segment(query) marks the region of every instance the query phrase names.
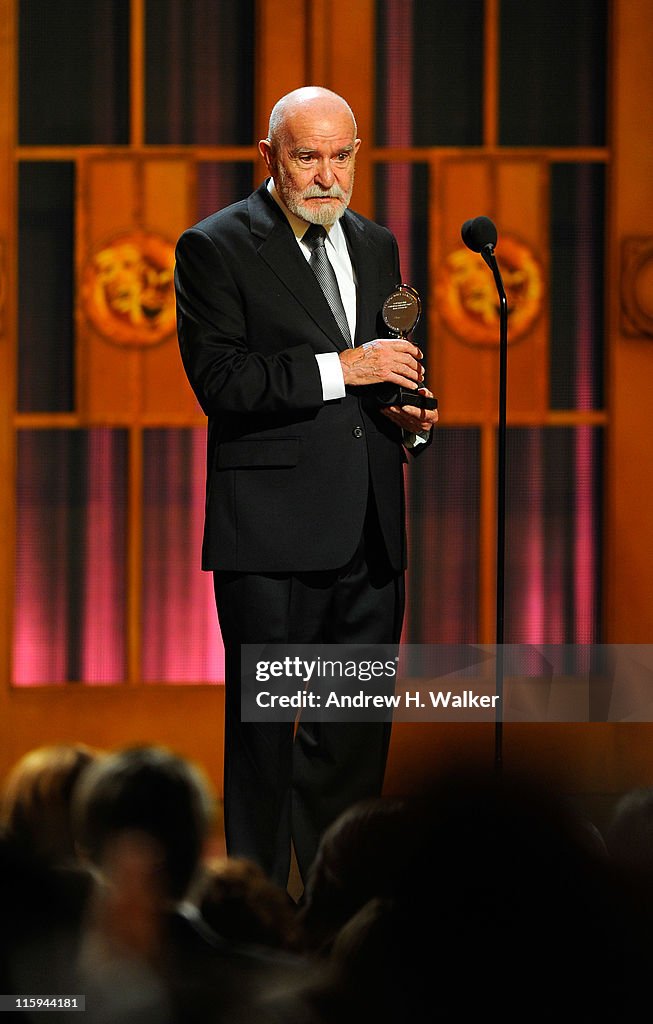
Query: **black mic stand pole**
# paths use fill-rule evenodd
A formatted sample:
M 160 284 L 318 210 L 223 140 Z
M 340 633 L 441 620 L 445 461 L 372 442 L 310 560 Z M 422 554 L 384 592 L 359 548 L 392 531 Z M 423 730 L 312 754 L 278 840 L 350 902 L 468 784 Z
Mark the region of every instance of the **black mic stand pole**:
M 495 691 L 498 698 L 498 713 L 495 723 L 495 771 L 500 774 L 503 766 L 502 747 L 504 658 L 503 653 L 504 629 L 505 529 L 506 487 L 506 426 L 508 307 L 506 294 L 492 243 L 481 248 L 481 255 L 492 271 L 499 296 L 500 308 L 499 389 L 498 443 L 497 466 L 497 515 L 496 620 L 496 676 Z

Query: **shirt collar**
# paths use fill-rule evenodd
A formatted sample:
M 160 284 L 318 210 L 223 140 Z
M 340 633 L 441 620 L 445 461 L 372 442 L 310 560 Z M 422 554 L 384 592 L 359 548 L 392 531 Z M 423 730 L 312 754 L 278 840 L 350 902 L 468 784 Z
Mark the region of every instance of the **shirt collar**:
M 301 241 L 310 224 L 290 211 L 277 191 L 273 178 L 269 177 L 267 184 L 267 189 L 272 197 L 284 213 L 298 242 Z M 346 251 L 346 243 L 340 221 L 336 220 L 331 226 L 326 227 L 327 241 L 331 243 L 337 252 Z

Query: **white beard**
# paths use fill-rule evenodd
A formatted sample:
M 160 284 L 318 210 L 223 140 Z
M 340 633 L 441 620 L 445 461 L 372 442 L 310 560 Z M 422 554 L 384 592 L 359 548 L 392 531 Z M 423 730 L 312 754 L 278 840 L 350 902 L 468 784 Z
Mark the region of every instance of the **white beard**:
M 289 210 L 299 218 L 313 224 L 329 226 L 342 217 L 349 204 L 353 187 L 353 175 L 351 186 L 347 194 L 340 186 L 335 184 L 328 189 L 322 189 L 315 185 L 311 186 L 302 192 L 291 183 L 287 174 L 280 164 L 276 167 L 275 184 L 281 198 Z M 321 203 L 317 206 L 313 206 L 305 201 L 315 196 L 324 197 L 333 196 L 334 203 Z

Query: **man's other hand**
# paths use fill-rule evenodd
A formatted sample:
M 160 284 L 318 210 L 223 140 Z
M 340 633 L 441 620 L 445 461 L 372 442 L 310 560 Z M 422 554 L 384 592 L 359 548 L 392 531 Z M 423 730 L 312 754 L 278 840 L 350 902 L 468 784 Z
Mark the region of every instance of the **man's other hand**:
M 438 420 L 438 410 L 425 409 L 408 405 L 400 406 L 394 406 L 384 407 L 381 412 L 402 429 L 413 434 L 419 434 L 431 430 L 433 426 Z M 432 394 L 426 387 L 418 388 L 418 392 L 432 398 Z

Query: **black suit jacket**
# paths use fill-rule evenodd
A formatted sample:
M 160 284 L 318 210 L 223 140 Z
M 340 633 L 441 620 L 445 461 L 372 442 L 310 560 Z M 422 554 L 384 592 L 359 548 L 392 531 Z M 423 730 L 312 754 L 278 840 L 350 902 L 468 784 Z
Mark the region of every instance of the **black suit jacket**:
M 341 399 L 324 403 L 315 354 L 341 350 L 346 346 L 318 283 L 298 246 L 290 225 L 264 184 L 247 199 L 214 214 L 184 232 L 177 244 L 175 277 L 178 333 L 184 369 L 208 421 L 206 512 L 202 568 L 254 572 L 287 572 L 331 569 L 347 564 L 360 537 L 371 482 L 390 560 L 397 570 L 405 566 L 403 466 L 406 458 L 401 431 L 379 412 L 373 388 L 352 389 Z M 356 345 L 388 333 L 379 314 L 383 301 L 401 280 L 396 240 L 386 229 L 348 210 L 342 221 L 357 280 Z

